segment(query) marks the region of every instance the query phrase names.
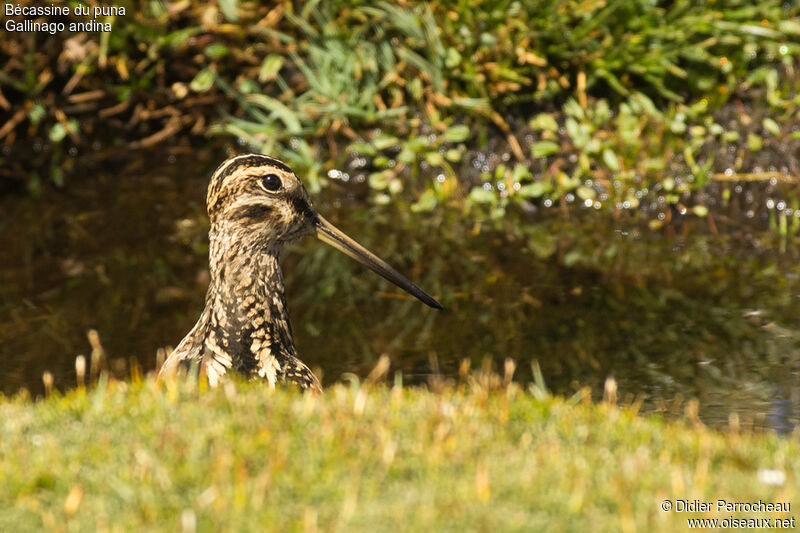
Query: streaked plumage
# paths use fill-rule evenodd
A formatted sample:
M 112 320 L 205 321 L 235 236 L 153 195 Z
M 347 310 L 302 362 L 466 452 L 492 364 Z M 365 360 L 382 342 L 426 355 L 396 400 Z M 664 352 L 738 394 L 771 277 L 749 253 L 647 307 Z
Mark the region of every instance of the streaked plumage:
M 161 375 L 195 363 L 213 386 L 230 370 L 264 379 L 272 386 L 280 382 L 294 382 L 304 389 L 320 390 L 319 380 L 299 358 L 294 344 L 284 292 L 284 283 L 279 261 L 282 244 L 307 235 L 314 235 L 362 263 L 434 308 L 441 308 L 439 303 L 378 258 L 346 236 L 317 214 L 301 182 L 289 167 L 276 159 L 262 155 L 246 154 L 227 159 L 214 173 L 209 184 L 207 203 L 211 225 L 209 258 L 211 278 L 203 311 L 196 324 L 170 355 L 160 371 Z

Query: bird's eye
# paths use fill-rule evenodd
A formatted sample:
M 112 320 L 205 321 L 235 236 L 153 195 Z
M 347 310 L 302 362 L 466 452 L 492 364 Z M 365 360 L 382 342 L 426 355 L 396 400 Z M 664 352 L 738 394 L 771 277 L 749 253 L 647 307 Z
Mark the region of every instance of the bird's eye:
M 269 174 L 261 178 L 260 182 L 260 186 L 265 190 L 271 192 L 276 192 L 281 188 L 282 184 L 280 179 L 278 175 L 274 174 Z

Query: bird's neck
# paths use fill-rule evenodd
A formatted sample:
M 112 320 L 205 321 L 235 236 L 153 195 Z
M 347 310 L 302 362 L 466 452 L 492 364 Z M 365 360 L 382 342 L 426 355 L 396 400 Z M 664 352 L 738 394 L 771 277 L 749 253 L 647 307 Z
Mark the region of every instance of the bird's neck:
M 278 296 L 283 297 L 284 289 L 282 272 L 280 268 L 280 253 L 281 249 L 279 245 L 267 245 L 247 240 L 248 236 L 234 233 L 219 233 L 212 230 L 210 237 L 209 262 L 210 270 L 210 285 L 223 296 L 236 299 L 251 296 L 261 296 L 262 300 L 269 296 Z
M 238 370 L 253 371 L 257 369 L 259 359 L 269 355 L 279 359 L 296 355 L 284 292 L 284 283 L 279 261 L 280 255 L 280 246 L 268 246 L 249 243 L 243 235 L 216 232 L 212 230 L 210 237 L 210 269 L 211 279 L 206 300 L 208 328 L 232 357 L 233 367 Z M 268 353 L 263 351 L 268 346 Z

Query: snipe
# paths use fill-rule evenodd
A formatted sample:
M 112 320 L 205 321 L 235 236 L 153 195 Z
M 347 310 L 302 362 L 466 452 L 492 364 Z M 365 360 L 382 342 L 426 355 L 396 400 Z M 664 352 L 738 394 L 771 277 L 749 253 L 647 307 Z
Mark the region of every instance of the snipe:
M 289 167 L 276 159 L 261 155 L 247 154 L 233 157 L 223 162 L 211 177 L 207 197 L 207 208 L 211 223 L 209 259 L 211 279 L 206 296 L 205 307 L 196 324 L 165 361 L 160 374 L 172 373 L 181 367 L 197 366 L 213 386 L 230 370 L 267 380 L 273 386 L 279 382 L 294 382 L 304 389 L 320 390 L 319 380 L 297 356 L 284 293 L 284 284 L 279 258 L 283 244 L 311 234 L 358 261 L 431 307 L 441 309 L 438 302 L 383 261 L 336 228 L 316 212 L 301 182 Z

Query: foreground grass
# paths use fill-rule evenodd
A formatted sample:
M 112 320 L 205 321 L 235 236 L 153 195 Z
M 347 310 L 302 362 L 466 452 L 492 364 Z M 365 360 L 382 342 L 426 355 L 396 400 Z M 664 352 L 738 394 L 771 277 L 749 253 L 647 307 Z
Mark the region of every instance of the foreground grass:
M 130 384 L 109 384 L 34 403 L 24 398 L 0 399 L 0 531 L 170 530 L 422 530 L 672 531 L 686 529 L 686 513 L 664 513 L 659 508 L 663 499 L 791 502 L 798 505 L 799 446 L 797 439 L 763 435 L 720 434 L 690 423 L 668 423 L 611 406 L 568 401 L 526 392 L 514 386 L 491 393 L 477 385 L 433 393 L 419 388 L 355 387 L 333 386 L 320 399 L 286 390 L 270 391 L 256 384 L 229 384 L 217 390 L 199 390 L 190 383 L 164 385 L 147 380 Z M 783 484 L 763 483 L 764 468 L 786 474 Z M 704 516 L 752 518 L 765 515 L 714 512 Z

